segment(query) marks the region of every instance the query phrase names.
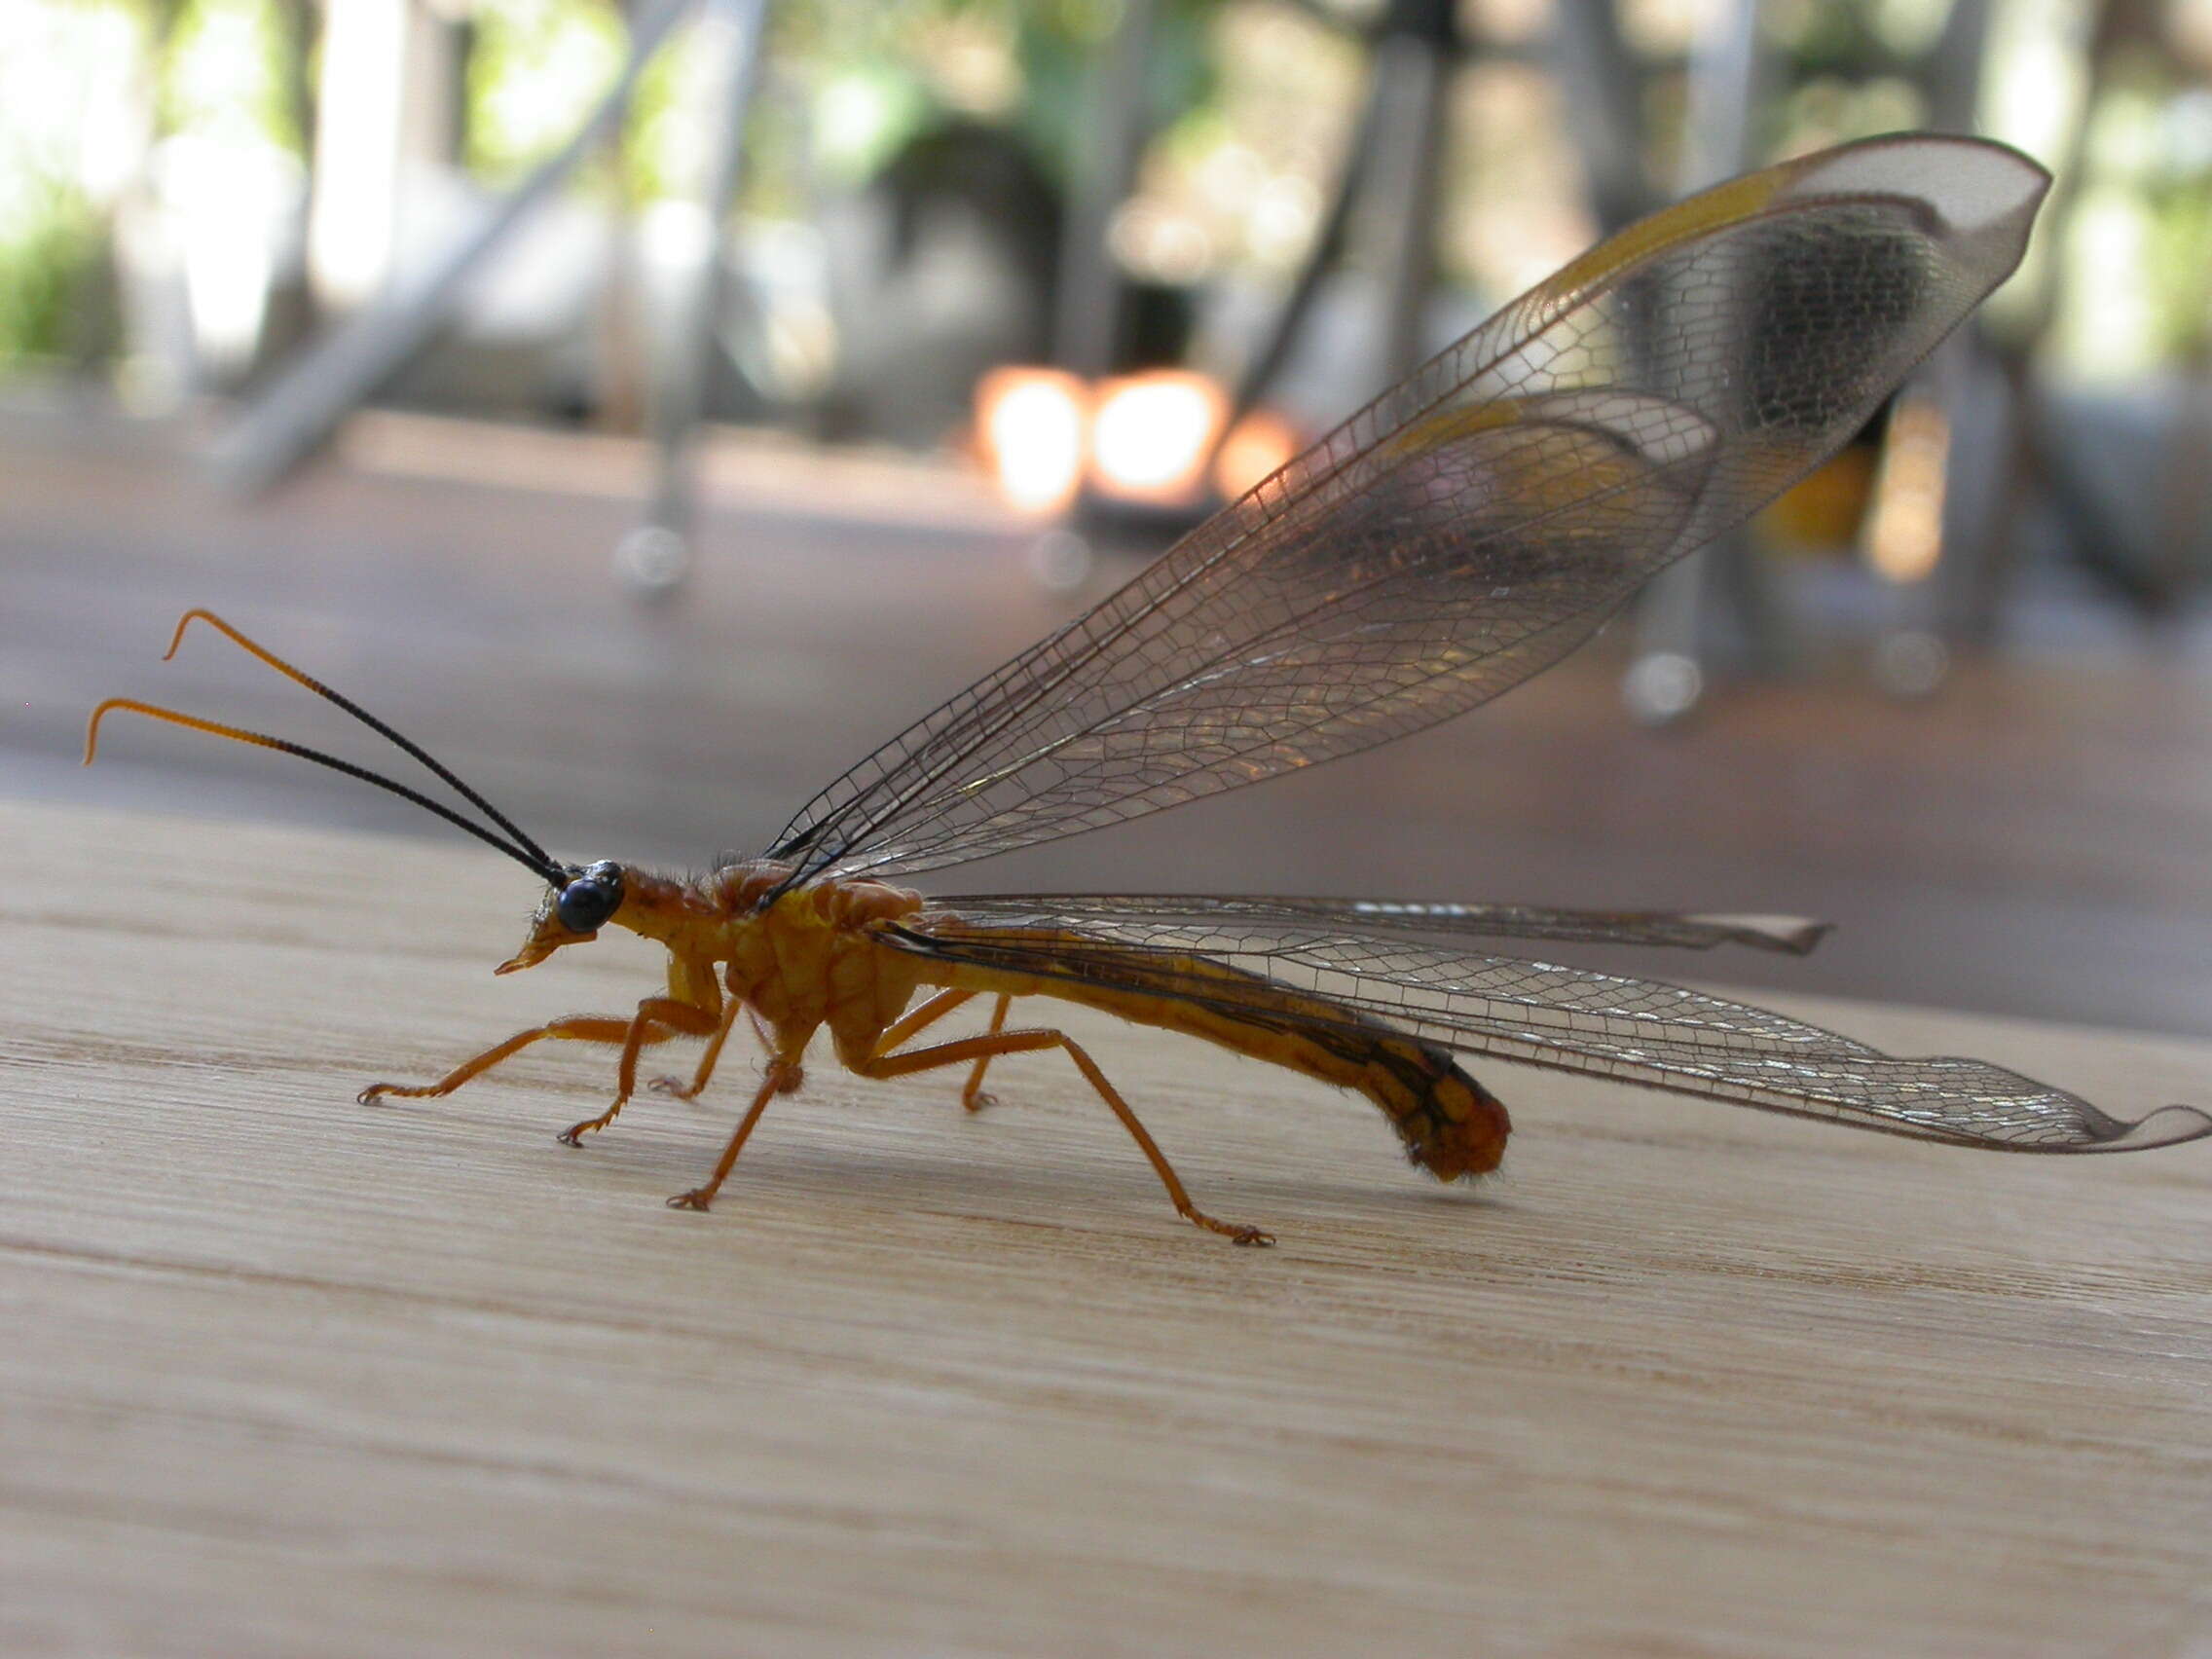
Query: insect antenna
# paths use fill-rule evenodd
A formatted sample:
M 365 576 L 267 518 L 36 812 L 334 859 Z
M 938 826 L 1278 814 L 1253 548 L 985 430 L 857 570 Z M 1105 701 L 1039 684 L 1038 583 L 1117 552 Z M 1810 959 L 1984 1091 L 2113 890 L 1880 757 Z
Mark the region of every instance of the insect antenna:
M 87 735 L 86 765 L 94 759 L 100 722 L 109 712 L 119 710 L 133 712 L 182 727 L 288 754 L 379 787 L 429 811 L 509 856 L 554 886 L 563 885 L 568 873 L 545 855 L 534 855 L 497 835 L 492 830 L 413 789 L 348 760 L 285 739 L 195 717 L 182 712 L 127 698 L 108 698 L 93 710 Z
M 426 809 L 506 854 L 553 885 L 562 885 L 567 873 L 542 847 L 434 756 L 350 699 L 284 661 L 208 610 L 194 608 L 181 617 L 163 661 L 172 659 L 188 625 L 195 618 L 204 620 L 260 660 L 347 712 L 410 755 L 478 808 L 510 837 L 504 838 L 422 793 L 352 762 L 298 743 L 128 698 L 109 698 L 93 710 L 88 729 L 85 764 L 93 760 L 100 721 L 111 709 L 134 712 L 186 728 L 288 754 L 379 787 Z
M 163 661 L 172 660 L 190 621 L 202 619 L 225 635 L 241 648 L 288 678 L 330 702 L 400 748 L 472 803 L 510 837 L 515 844 L 544 866 L 554 864 L 544 849 L 483 796 L 424 749 L 338 691 L 286 662 L 209 610 L 194 607 L 181 616 Z

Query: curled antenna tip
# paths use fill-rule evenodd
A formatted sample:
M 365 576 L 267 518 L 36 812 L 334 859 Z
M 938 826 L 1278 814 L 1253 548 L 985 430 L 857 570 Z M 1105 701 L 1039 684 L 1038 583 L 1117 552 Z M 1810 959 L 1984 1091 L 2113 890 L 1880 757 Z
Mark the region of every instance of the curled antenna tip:
M 85 750 L 82 764 L 89 766 L 94 761 L 98 732 L 101 719 L 110 709 L 115 707 L 123 700 L 111 698 L 98 704 L 90 717 L 86 737 Z
M 178 649 L 189 623 L 196 618 L 204 620 L 227 633 L 233 632 L 216 615 L 202 608 L 193 608 L 187 609 L 180 617 L 172 634 L 172 638 L 162 658 L 165 662 L 172 660 Z

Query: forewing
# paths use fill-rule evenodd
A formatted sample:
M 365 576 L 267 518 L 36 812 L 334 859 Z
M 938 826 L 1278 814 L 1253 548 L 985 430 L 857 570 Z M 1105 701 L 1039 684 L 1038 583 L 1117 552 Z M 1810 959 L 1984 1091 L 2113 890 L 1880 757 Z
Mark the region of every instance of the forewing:
M 1039 916 L 1028 926 L 935 910 L 878 933 L 885 943 L 920 956 L 1064 983 L 1125 988 L 1144 995 L 1173 997 L 1263 1024 L 1282 1023 L 1281 986 L 1301 994 L 1312 1022 L 1354 1028 L 1376 1018 L 1440 1047 L 1925 1138 L 2023 1151 L 2075 1152 L 2140 1149 L 2212 1135 L 2212 1117 L 2190 1106 L 2170 1106 L 2135 1124 L 2116 1119 L 2074 1094 L 1969 1057 L 1894 1057 L 1847 1037 L 1772 1012 L 1668 984 L 1372 934 L 1317 934 L 1222 918 L 1217 925 Z
M 821 792 L 768 850 L 806 875 L 915 872 L 1096 828 L 1372 746 L 1477 705 L 1537 672 L 1581 643 L 1654 571 L 1751 513 L 1855 434 L 1899 379 L 2015 265 L 2047 176 L 2013 151 L 1970 139 L 1916 137 L 1870 141 L 1773 167 L 1694 198 L 1630 228 L 1519 299 L 1180 543 L 1100 605 L 934 712 Z
M 1530 940 L 1705 949 L 1731 943 L 1797 955 L 1809 954 L 1832 925 L 1798 917 L 1580 910 L 1509 903 L 1252 896 L 1131 895 L 949 896 L 936 903 L 965 918 L 1013 926 L 1085 925 L 1094 921 L 1121 931 L 1153 927 L 1172 930 L 1263 928 L 1281 938 L 1350 931 L 1367 935 Z

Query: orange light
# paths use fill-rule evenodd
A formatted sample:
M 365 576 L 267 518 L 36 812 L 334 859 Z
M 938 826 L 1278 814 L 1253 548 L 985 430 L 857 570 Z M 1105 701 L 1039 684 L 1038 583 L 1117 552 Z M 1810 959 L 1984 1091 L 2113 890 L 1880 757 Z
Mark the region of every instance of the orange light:
M 1044 516 L 1058 514 L 1073 503 L 1083 479 L 1089 413 L 1089 393 L 1080 378 L 1054 369 L 1005 366 L 988 372 L 977 385 L 977 438 L 999 492 L 1015 509 Z
M 1042 367 L 1009 366 L 983 375 L 977 388 L 977 443 L 1001 497 L 1022 512 L 1051 517 L 1069 508 L 1086 483 L 1098 498 L 1170 508 L 1204 506 L 1207 494 L 1207 458 L 1228 412 L 1228 395 L 1214 380 L 1192 371 L 1154 370 L 1088 384 L 1069 373 Z M 1210 486 L 1224 498 L 1235 498 L 1295 456 L 1300 434 L 1284 417 L 1261 410 L 1237 424 L 1212 461 Z
M 1213 478 L 1216 490 L 1226 499 L 1235 500 L 1299 454 L 1302 436 L 1287 419 L 1270 410 L 1257 410 L 1238 423 L 1223 442 L 1214 463 Z
M 1878 571 L 1892 582 L 1908 583 L 1924 580 L 1935 569 L 1940 555 L 1949 431 L 1944 412 L 1935 401 L 1922 397 L 1901 401 L 1892 415 L 1866 535 L 1866 554 Z
M 1209 378 L 1190 371 L 1160 370 L 1113 379 L 1101 384 L 1092 427 L 1091 479 L 1100 495 L 1162 505 L 1181 505 L 1198 496 L 1207 450 L 1227 414 L 1227 398 Z

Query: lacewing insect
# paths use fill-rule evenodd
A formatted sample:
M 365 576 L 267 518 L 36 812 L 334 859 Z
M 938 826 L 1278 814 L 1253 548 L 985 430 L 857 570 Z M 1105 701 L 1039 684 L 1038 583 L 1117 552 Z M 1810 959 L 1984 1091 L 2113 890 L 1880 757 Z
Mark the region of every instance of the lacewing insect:
M 2055 1153 L 2140 1149 L 2212 1135 L 2212 1115 L 2175 1105 L 2129 1124 L 2069 1093 L 1975 1059 L 1899 1057 L 1771 1012 L 1663 984 L 1489 953 L 1509 939 L 1810 950 L 1823 927 L 1781 918 L 1581 912 L 1518 905 L 1236 897 L 1060 895 L 927 898 L 894 880 L 1099 828 L 1380 744 L 1490 700 L 1587 640 L 1654 572 L 1751 514 L 1856 434 L 1906 374 L 2016 266 L 2048 176 L 2015 151 L 1972 139 L 1909 135 L 1851 144 L 1727 182 L 1628 228 L 1523 296 L 1172 548 L 1118 592 L 921 719 L 816 794 L 763 853 L 683 880 L 609 862 L 564 865 L 420 747 L 204 610 L 185 614 L 169 652 L 196 617 L 370 726 L 457 791 L 482 821 L 350 762 L 283 740 L 125 698 L 101 703 L 87 734 L 90 762 L 102 717 L 117 709 L 297 756 L 400 794 L 498 849 L 546 884 L 529 938 L 496 972 L 517 972 L 618 925 L 667 947 L 668 986 L 626 1014 L 566 1017 L 517 1033 L 425 1086 L 373 1085 L 359 1098 L 443 1096 L 542 1038 L 618 1048 L 613 1101 L 561 1135 L 570 1146 L 611 1124 L 635 1090 L 643 1050 L 682 1036 L 706 1039 L 692 1077 L 653 1085 L 685 1098 L 704 1089 L 738 1020 L 752 1022 L 770 1054 L 761 1082 L 708 1179 L 669 1203 L 707 1209 L 773 1097 L 798 1088 L 809 1039 L 827 1026 L 839 1064 L 875 1080 L 963 1066 L 970 1108 L 997 1055 L 1060 1050 L 1135 1139 L 1182 1217 L 1244 1244 L 1270 1235 L 1205 1214 L 1092 1055 L 1058 1029 L 1007 1027 L 1013 999 L 1050 996 L 1205 1040 L 1367 1094 L 1421 1167 L 1447 1181 L 1496 1169 L 1510 1129 L 1505 1107 L 1453 1056 L 1493 1056 L 1961 1145 Z M 983 1032 L 942 1040 L 932 1029 L 976 997 L 995 999 Z

